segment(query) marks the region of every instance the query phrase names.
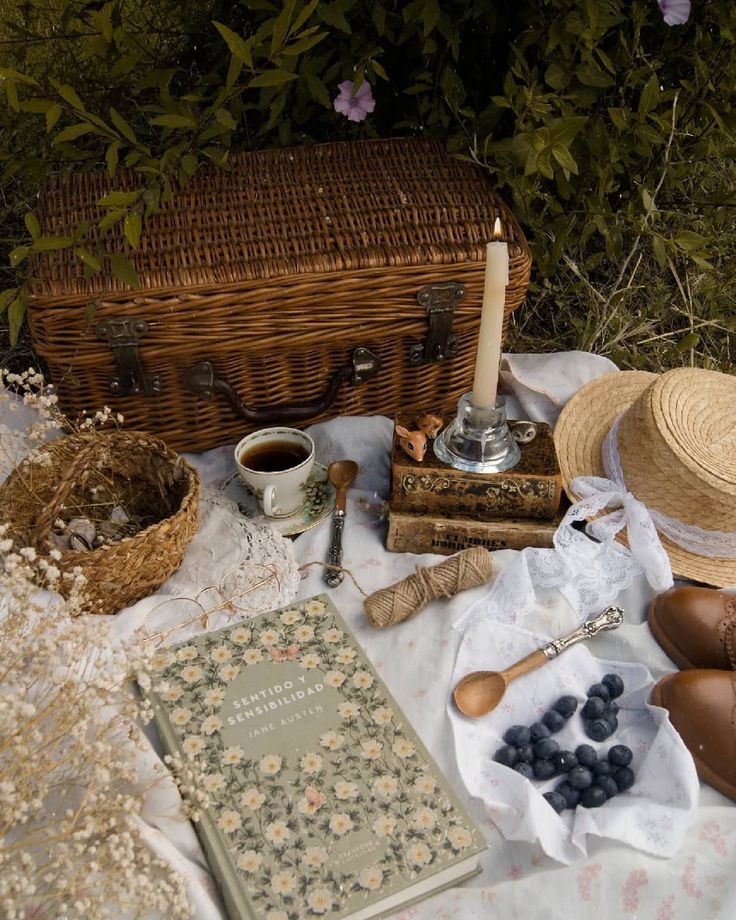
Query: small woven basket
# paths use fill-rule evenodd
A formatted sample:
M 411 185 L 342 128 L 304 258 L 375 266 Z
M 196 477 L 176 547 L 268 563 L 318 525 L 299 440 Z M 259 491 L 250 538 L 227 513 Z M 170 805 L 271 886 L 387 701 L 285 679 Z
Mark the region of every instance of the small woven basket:
M 197 529 L 199 478 L 195 470 L 160 440 L 145 433 L 116 431 L 75 433 L 39 448 L 46 457 L 23 459 L 0 487 L 0 521 L 9 524 L 9 533 L 18 547 L 31 546 L 42 556 L 47 556 L 51 548 L 50 533 L 57 519 L 73 508 L 89 505 L 94 488 L 101 485 L 125 499 L 124 504 L 149 524 L 134 534 L 89 550 L 65 550 L 55 565 L 64 573 L 78 568 L 85 577 L 85 612 L 110 615 L 154 592 L 180 565 L 187 546 Z

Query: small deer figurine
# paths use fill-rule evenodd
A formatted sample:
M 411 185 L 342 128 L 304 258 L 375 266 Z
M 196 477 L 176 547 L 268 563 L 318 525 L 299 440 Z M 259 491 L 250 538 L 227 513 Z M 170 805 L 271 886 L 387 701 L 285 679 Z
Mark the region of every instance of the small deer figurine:
M 417 422 L 419 430 L 425 433 L 428 438 L 433 439 L 436 437 L 443 425 L 443 421 L 442 417 L 430 412 L 425 412 L 418 415 Z
M 421 430 L 411 431 L 403 426 L 396 424 L 396 431 L 399 436 L 399 443 L 401 447 L 407 455 L 417 462 L 422 462 L 425 456 L 427 445 L 427 435 Z

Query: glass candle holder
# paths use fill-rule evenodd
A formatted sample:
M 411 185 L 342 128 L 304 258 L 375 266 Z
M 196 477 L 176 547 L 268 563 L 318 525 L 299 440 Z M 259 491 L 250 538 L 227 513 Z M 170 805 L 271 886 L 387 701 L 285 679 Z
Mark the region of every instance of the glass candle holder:
M 471 402 L 472 393 L 467 393 L 459 399 L 456 417 L 438 436 L 433 443 L 436 457 L 454 468 L 472 472 L 485 473 L 502 472 L 515 466 L 520 460 L 520 450 L 508 427 L 504 397 L 497 397 L 494 408 L 476 407 Z

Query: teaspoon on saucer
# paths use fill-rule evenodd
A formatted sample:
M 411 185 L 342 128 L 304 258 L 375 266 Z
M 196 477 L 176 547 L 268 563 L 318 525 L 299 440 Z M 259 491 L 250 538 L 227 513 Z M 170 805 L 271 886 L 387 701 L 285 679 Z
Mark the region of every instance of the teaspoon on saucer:
M 328 468 L 328 479 L 335 488 L 336 493 L 332 537 L 328 558 L 329 564 L 324 573 L 324 581 L 330 587 L 337 587 L 343 580 L 344 574 L 340 567 L 342 560 L 342 537 L 344 526 L 347 491 L 359 472 L 358 464 L 354 461 L 345 459 L 332 462 Z

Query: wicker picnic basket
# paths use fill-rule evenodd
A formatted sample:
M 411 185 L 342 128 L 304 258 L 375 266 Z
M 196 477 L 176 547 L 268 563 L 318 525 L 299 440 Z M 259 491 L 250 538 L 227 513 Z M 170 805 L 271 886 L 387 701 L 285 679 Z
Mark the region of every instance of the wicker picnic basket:
M 199 450 L 236 441 L 248 431 L 272 423 L 300 425 L 341 414 L 390 414 L 403 407 L 450 408 L 471 385 L 482 301 L 485 251 L 498 217 L 510 250 L 510 283 L 507 289 L 506 318 L 524 299 L 531 268 L 530 252 L 520 226 L 477 166 L 446 154 L 440 142 L 422 139 L 391 139 L 255 152 L 233 157 L 229 170 L 203 169 L 146 223 L 139 250 L 125 249 L 137 272 L 140 288 L 132 291 L 106 272 L 86 278 L 81 264 L 68 249 L 40 255 L 28 311 L 34 346 L 47 363 L 66 415 L 110 406 L 125 416 L 127 426 L 154 432 L 176 449 Z M 95 222 L 106 210 L 97 203 L 112 187 L 106 174 L 92 173 L 53 178 L 40 197 L 38 212 L 43 234 L 61 235 L 83 221 Z M 125 171 L 114 178 L 116 190 L 133 190 L 141 186 L 140 175 Z M 112 253 L 126 248 L 119 226 L 99 244 Z M 92 321 L 84 318 L 88 304 L 97 306 Z
M 108 431 L 82 431 L 48 443 L 20 463 L 0 486 L 0 521 L 9 525 L 6 535 L 12 537 L 17 547 L 32 546 L 44 558 L 53 548 L 50 535 L 58 519 L 92 512 L 100 487 L 120 501 L 131 515 L 150 524 L 133 534 L 97 547 L 65 549 L 54 563 L 64 573 L 79 569 L 87 581 L 83 587 L 85 613 L 111 614 L 153 593 L 181 564 L 185 549 L 197 530 L 199 479 L 197 472 L 159 439 L 141 432 L 112 430 Z

